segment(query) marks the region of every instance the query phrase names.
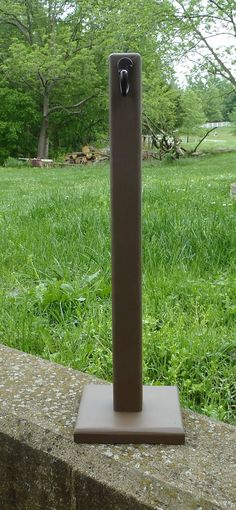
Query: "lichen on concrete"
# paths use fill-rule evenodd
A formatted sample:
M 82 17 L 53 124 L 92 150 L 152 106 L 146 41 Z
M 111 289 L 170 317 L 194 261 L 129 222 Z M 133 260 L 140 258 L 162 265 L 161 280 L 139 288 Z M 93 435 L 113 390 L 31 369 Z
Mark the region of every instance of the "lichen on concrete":
M 236 504 L 236 440 L 236 431 L 234 427 L 185 410 L 183 414 L 186 436 L 185 446 L 144 445 L 78 445 L 73 442 L 73 431 L 82 389 L 86 383 L 105 383 L 85 374 L 0 345 L 0 468 L 1 486 L 0 490 L 1 510 L 115 510 L 236 510 Z

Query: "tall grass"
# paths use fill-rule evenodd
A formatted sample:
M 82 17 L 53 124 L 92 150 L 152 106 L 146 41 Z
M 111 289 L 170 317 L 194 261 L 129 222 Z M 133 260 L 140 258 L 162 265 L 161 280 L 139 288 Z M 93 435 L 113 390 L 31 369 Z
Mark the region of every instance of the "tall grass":
M 171 165 L 163 164 L 145 164 L 143 172 L 143 301 L 144 379 L 146 384 L 178 384 L 183 405 L 225 421 L 235 422 L 236 313 L 236 204 L 229 197 L 229 185 L 235 178 L 235 155 L 228 154 L 197 160 L 184 160 Z M 0 342 L 110 380 L 112 376 L 111 335 L 110 219 L 109 202 L 109 178 L 107 166 L 97 166 L 87 169 L 1 169 L 0 212 L 1 237 L 0 242 Z

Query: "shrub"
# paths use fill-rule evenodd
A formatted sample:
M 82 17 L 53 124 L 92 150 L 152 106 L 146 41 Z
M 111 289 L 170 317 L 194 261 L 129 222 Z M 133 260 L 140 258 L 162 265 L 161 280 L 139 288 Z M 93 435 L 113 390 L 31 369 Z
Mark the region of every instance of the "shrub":
M 27 161 L 23 161 L 16 158 L 11 157 L 9 156 L 4 162 L 4 167 L 17 168 L 22 168 L 24 166 L 28 166 L 28 162 Z

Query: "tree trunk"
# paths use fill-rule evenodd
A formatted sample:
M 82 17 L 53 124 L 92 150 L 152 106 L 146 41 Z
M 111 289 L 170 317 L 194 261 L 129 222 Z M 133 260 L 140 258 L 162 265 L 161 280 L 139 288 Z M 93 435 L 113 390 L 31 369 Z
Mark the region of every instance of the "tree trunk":
M 48 159 L 48 148 L 49 144 L 48 129 L 49 107 L 49 95 L 47 90 L 45 90 L 43 98 L 43 116 L 40 131 L 38 143 L 38 147 L 37 156 L 38 158 L 47 159 Z

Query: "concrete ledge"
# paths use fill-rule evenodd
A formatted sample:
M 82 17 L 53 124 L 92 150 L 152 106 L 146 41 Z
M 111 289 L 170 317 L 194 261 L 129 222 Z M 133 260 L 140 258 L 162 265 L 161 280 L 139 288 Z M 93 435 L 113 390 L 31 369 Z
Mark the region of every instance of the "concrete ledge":
M 236 453 L 236 431 L 234 427 L 215 421 L 188 411 L 183 412 L 187 438 L 185 446 L 125 445 L 78 445 L 73 443 L 73 432 L 81 391 L 85 383 L 90 382 L 103 383 L 86 375 L 0 345 L 0 492 L 1 510 L 178 510 L 235 510 L 236 506 L 235 463 Z
M 234 184 L 231 184 L 230 192 L 231 198 L 236 199 L 236 183 L 232 183 Z

